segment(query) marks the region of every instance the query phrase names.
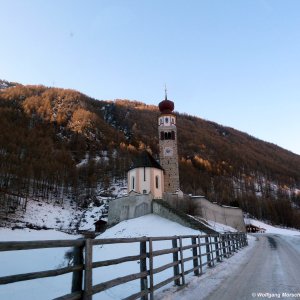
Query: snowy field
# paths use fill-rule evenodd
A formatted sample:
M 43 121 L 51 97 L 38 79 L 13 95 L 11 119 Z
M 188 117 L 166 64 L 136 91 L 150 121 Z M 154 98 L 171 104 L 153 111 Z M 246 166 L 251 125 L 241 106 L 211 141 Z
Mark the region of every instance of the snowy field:
M 235 255 L 210 269 L 205 269 L 202 276 L 196 277 L 191 274 L 185 278 L 188 288 L 178 289 L 170 284 L 155 293 L 157 299 L 173 300 L 188 299 L 191 293 L 200 293 L 196 289 L 201 284 L 202 288 L 198 299 L 203 299 L 227 277 L 244 262 L 245 258 L 249 256 L 255 245 L 255 238 L 249 236 L 249 246 L 239 251 Z M 6 252 L 0 252 L 0 276 L 59 268 L 68 265 L 69 259 L 65 254 L 71 249 L 61 248 Z M 155 215 L 148 215 L 142 217 L 122 222 L 104 232 L 97 238 L 113 238 L 132 237 L 153 236 L 198 235 L 199 231 L 188 228 Z M 52 299 L 70 292 L 71 284 L 71 274 L 60 276 L 5 285 L 0 286 L 0 299 L 17 300 L 21 299 L 35 300 Z M 54 230 L 42 230 L 38 231 L 26 229 L 14 230 L 1 228 L 0 233 L 0 241 L 15 241 L 59 239 L 76 239 L 81 236 L 70 235 Z M 126 256 L 139 254 L 139 243 L 127 244 L 94 246 L 93 261 L 99 261 Z M 93 284 L 95 284 L 132 273 L 136 273 L 140 271 L 139 261 L 135 261 L 114 266 L 98 268 L 93 270 Z M 121 299 L 139 290 L 139 279 L 121 286 L 113 288 L 101 293 L 94 295 L 93 299 L 106 300 Z M 300 235 L 299 231 L 274 227 L 254 220 L 252 223 L 266 229 L 268 233 L 273 233 L 285 235 Z M 165 255 L 154 259 L 154 268 L 172 261 L 170 255 Z M 162 280 L 172 276 L 172 268 L 156 275 L 154 279 L 154 284 Z M 165 248 L 171 248 L 171 241 L 154 242 L 154 250 Z M 229 230 L 222 225 L 214 223 L 210 225 L 220 231 Z M 190 257 L 190 252 L 185 254 Z
M 70 248 L 50 248 L 48 249 L 41 249 L 14 251 L 4 252 L 0 252 L 0 276 L 5 276 L 46 270 L 64 267 L 68 266 L 68 260 L 65 255 Z M 71 274 L 67 274 L 61 276 L 21 282 L 4 285 L 0 285 L 0 300 L 17 300 L 24 299 L 33 300 L 52 299 L 70 292 L 71 280 Z M 0 230 L 0 241 L 18 241 L 41 240 L 76 239 L 81 236 L 70 235 L 54 230 L 40 230 L 18 229 L 14 230 L 2 228 Z
M 70 249 L 62 248 L 50 249 L 4 252 L 0 252 L 0 276 L 5 276 L 16 274 L 52 269 L 67 266 L 69 261 L 65 255 Z M 109 229 L 97 238 L 111 238 L 155 236 L 192 235 L 198 235 L 199 231 L 188 228 L 155 215 L 149 215 L 130 220 L 124 221 Z M 51 299 L 55 297 L 69 293 L 71 285 L 71 274 L 37 280 L 27 281 L 0 286 L 0 299 L 9 299 L 14 300 L 25 299 Z M 18 241 L 52 239 L 75 239 L 80 237 L 71 235 L 52 230 L 42 230 L 38 231 L 26 229 L 20 230 L 0 229 L 0 241 Z M 139 243 L 127 244 L 94 246 L 93 261 L 99 261 L 126 256 L 139 254 Z M 121 264 L 117 266 L 104 267 L 93 270 L 93 285 L 116 277 L 139 272 L 140 270 L 139 262 L 135 261 Z M 94 295 L 93 299 L 121 299 L 131 294 L 139 291 L 139 279 L 121 286 L 113 288 L 101 293 Z M 172 261 L 172 255 L 164 255 L 154 259 L 154 268 Z M 172 276 L 172 268 L 155 276 L 154 280 L 154 284 Z M 165 248 L 172 248 L 171 241 L 160 241 L 153 244 L 153 250 L 157 250 Z M 221 230 L 223 225 L 214 224 L 214 228 L 220 227 Z M 185 256 L 190 256 L 190 253 L 186 253 Z M 189 269 L 193 265 L 187 265 Z

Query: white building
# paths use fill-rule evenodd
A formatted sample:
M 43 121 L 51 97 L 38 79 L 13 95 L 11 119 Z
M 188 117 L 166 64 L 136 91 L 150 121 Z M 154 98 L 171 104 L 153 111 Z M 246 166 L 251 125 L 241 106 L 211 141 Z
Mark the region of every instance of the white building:
M 133 165 L 128 172 L 127 177 L 128 175 L 128 193 L 133 191 L 140 194 L 147 194 L 151 193 L 154 198 L 158 198 L 162 199 L 162 197 L 164 190 L 164 173 L 163 169 L 157 161 L 153 158 L 149 152 L 145 151 L 144 150 L 134 162 Z

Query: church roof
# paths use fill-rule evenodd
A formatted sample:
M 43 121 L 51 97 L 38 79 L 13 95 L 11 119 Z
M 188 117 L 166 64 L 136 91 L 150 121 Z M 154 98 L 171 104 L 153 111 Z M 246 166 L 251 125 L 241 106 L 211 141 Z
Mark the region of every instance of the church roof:
M 170 100 L 167 99 L 167 90 L 165 87 L 165 99 L 159 103 L 159 109 L 162 115 L 163 114 L 172 114 L 172 113 L 174 109 L 174 102 Z
M 159 169 L 163 170 L 163 169 L 160 165 L 153 157 L 149 152 L 145 150 L 146 151 L 141 152 L 138 156 L 133 162 L 132 167 L 131 165 L 130 170 L 133 169 L 141 167 L 150 167 Z

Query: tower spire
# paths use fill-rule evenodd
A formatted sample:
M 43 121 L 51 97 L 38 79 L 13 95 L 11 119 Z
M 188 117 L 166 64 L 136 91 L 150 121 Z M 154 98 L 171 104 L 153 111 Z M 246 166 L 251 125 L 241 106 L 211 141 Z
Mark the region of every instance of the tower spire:
M 167 88 L 165 83 L 165 100 L 167 100 Z

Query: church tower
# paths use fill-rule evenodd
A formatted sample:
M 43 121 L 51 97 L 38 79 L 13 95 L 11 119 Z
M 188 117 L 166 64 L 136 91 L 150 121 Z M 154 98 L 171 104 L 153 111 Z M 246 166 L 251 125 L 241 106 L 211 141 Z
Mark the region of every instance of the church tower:
M 165 99 L 159 103 L 160 116 L 158 118 L 159 145 L 160 164 L 165 171 L 164 178 L 164 192 L 174 193 L 180 189 L 179 180 L 178 158 L 177 143 L 177 136 L 176 117 L 173 112 L 174 108 L 174 102 L 167 99 L 167 91 L 165 91 Z

